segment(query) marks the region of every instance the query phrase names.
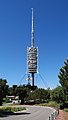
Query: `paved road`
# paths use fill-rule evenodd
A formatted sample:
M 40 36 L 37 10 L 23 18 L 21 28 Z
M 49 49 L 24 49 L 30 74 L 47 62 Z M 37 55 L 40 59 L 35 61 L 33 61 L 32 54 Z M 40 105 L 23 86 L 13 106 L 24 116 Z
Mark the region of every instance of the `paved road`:
M 14 115 L 10 115 L 5 117 L 0 117 L 0 120 L 48 120 L 50 114 L 53 113 L 54 109 L 46 107 L 38 106 L 26 106 L 27 110 L 20 113 Z

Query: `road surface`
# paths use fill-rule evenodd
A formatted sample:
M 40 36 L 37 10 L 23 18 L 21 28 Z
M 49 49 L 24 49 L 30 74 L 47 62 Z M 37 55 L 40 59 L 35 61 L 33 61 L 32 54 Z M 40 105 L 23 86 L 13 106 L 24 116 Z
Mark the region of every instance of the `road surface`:
M 54 109 L 48 107 L 36 106 L 22 106 L 27 108 L 27 110 L 25 111 L 23 111 L 19 113 L 17 113 L 13 115 L 9 115 L 4 117 L 0 117 L 0 120 L 50 120 L 48 119 L 50 114 L 54 112 Z

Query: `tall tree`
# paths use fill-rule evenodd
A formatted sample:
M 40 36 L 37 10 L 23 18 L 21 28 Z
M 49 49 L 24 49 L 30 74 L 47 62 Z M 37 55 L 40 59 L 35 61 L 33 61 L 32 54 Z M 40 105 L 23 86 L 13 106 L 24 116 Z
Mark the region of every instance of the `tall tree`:
M 59 77 L 59 81 L 63 89 L 65 96 L 65 104 L 66 102 L 68 107 L 68 105 L 67 100 L 68 102 L 68 57 L 64 63 L 64 65 L 60 70 L 58 77 Z
M 3 99 L 4 98 L 6 97 L 8 91 L 8 87 L 7 82 L 6 80 L 0 79 L 0 105 L 2 105 Z
M 16 88 L 17 94 L 18 95 L 20 100 L 21 100 L 21 104 L 25 103 L 24 102 L 25 97 L 27 96 L 27 92 L 26 88 L 22 87 L 24 86 L 20 86 Z
M 58 76 L 60 80 L 59 81 L 66 95 L 67 93 L 68 95 L 68 59 L 66 59 L 65 63 L 64 61 L 64 66 L 61 68 Z

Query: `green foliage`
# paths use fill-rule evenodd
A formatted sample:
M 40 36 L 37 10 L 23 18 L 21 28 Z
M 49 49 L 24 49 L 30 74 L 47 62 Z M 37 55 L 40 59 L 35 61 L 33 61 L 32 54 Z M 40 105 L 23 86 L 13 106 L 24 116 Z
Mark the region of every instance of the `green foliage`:
M 57 102 L 51 101 L 50 102 L 42 104 L 39 105 L 45 106 L 57 108 L 59 108 L 59 104 Z
M 4 116 L 6 113 L 6 116 L 9 112 L 9 114 L 20 111 L 25 110 L 27 109 L 24 107 L 14 107 L 8 106 L 4 106 L 0 108 L 0 116 Z
M 34 100 L 36 104 L 37 103 L 40 103 L 45 102 L 45 101 L 50 99 L 50 90 L 48 89 L 46 90 L 41 88 L 37 89 L 39 88 L 35 89 L 34 91 L 30 91 L 28 94 L 28 98 L 26 99 L 30 100 Z
M 16 92 L 17 85 L 13 85 L 12 87 L 9 87 L 8 91 L 8 95 L 11 96 L 12 95 L 16 96 L 17 93 Z
M 9 99 L 10 98 L 3 98 L 3 104 L 5 104 L 10 102 Z
M 66 95 L 67 94 L 68 96 L 68 59 L 66 59 L 66 62 L 65 60 L 64 65 L 60 70 L 58 77 L 59 77 L 59 81 Z
M 24 104 L 24 100 L 27 95 L 27 89 L 22 86 L 20 86 L 16 88 L 16 92 L 19 97 L 20 101 L 21 99 L 21 104 Z
M 27 109 L 24 107 L 16 107 L 6 106 L 2 106 L 4 107 L 0 108 L 0 110 L 7 112 L 12 111 L 10 112 L 15 112 L 25 110 Z
M 58 108 L 59 106 L 60 105 L 56 103 L 58 102 L 50 101 L 48 104 L 49 107 L 53 107 L 56 108 L 54 107 Z
M 65 110 L 63 111 L 68 112 L 68 109 L 66 108 L 63 109 Z
M 64 92 L 64 104 L 65 102 L 65 105 L 68 100 L 68 59 L 66 59 L 66 62 L 65 60 L 64 65 L 60 70 L 58 77 L 59 77 L 59 81 L 61 85 Z
M 21 86 L 23 85 L 18 86 L 14 85 L 13 86 L 9 88 L 9 90 L 8 95 L 12 95 L 19 96 L 19 100 L 21 100 L 21 104 L 24 104 L 24 100 L 26 103 L 26 100 L 28 104 L 30 100 L 34 100 L 36 104 L 37 103 L 41 103 L 47 101 L 51 100 L 50 99 L 50 94 L 51 90 L 49 88 L 45 90 L 46 89 L 38 88 L 36 87 L 38 86 L 34 86 L 34 87 L 29 85 L 25 86 L 26 85 Z
M 8 91 L 8 87 L 7 82 L 6 80 L 0 79 L 0 105 L 2 105 L 3 99 L 4 98 L 5 98 Z
M 51 100 L 52 100 L 58 103 L 63 103 L 65 98 L 65 95 L 63 90 L 61 86 L 57 86 L 56 88 L 51 91 Z

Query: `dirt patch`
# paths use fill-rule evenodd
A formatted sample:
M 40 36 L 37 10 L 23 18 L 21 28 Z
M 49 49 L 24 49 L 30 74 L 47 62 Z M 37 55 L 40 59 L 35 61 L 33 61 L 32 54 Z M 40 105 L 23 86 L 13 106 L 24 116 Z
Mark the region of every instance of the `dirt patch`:
M 68 112 L 62 111 L 64 110 L 59 110 L 59 114 L 56 120 L 68 120 Z
M 63 111 L 63 120 L 68 120 L 68 112 Z

